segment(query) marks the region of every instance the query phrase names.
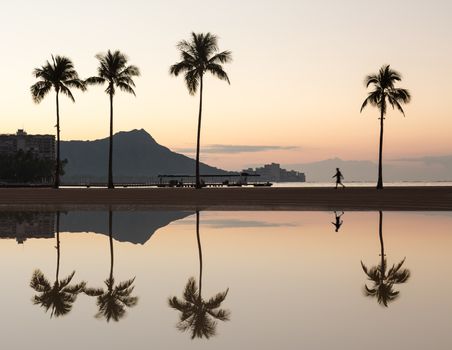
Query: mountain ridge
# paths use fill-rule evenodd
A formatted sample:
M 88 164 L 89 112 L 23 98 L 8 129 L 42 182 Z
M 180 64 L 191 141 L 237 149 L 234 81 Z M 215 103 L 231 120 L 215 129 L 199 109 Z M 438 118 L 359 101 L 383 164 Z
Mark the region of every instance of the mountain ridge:
M 134 129 L 130 131 L 121 131 L 113 135 L 113 163 L 114 181 L 139 181 L 156 180 L 158 175 L 167 174 L 182 174 L 193 175 L 195 171 L 195 160 L 182 154 L 175 152 L 160 144 L 144 129 Z M 84 141 L 80 140 L 61 141 L 61 158 L 68 160 L 62 181 L 77 181 L 81 179 L 95 181 L 106 181 L 107 176 L 109 137 L 100 139 Z M 202 174 L 225 174 L 229 172 L 200 162 L 200 169 Z

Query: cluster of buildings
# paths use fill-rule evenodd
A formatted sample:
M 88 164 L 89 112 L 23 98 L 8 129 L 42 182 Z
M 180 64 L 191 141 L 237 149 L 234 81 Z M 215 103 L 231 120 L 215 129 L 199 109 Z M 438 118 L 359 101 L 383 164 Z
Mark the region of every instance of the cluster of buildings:
M 260 175 L 260 179 L 263 181 L 278 182 L 305 182 L 306 178 L 304 173 L 292 170 L 281 169 L 280 164 L 274 163 L 270 163 L 272 164 L 267 164 L 262 167 L 243 169 L 243 173 Z
M 18 151 L 31 152 L 36 156 L 43 159 L 55 159 L 55 151 L 56 143 L 54 135 L 28 135 L 23 129 L 19 129 L 16 134 L 0 134 L 0 155 L 15 155 Z

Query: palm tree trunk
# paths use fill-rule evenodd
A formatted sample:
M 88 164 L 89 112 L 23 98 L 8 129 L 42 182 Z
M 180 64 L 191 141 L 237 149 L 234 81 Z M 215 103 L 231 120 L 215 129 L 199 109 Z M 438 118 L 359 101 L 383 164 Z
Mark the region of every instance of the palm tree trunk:
M 57 121 L 56 125 L 57 131 L 57 150 L 55 170 L 55 175 L 54 188 L 58 189 L 60 184 L 60 130 L 59 109 L 59 93 L 60 92 L 56 91 L 56 107 Z
M 200 214 L 199 211 L 196 211 L 196 225 L 197 241 L 198 245 L 199 261 L 200 265 L 199 276 L 199 296 L 201 299 L 202 283 L 202 273 L 203 267 L 202 252 L 200 236 L 199 227 Z
M 113 274 L 114 256 L 113 244 L 112 229 L 112 225 L 113 215 L 112 210 L 109 210 L 109 234 L 110 252 L 110 258 L 111 256 L 110 263 L 110 280 L 114 279 L 113 278 Z
M 200 169 L 199 171 L 200 163 L 200 144 L 201 122 L 202 112 L 203 90 L 203 75 L 201 75 L 200 78 L 200 91 L 199 112 L 198 120 L 197 139 L 196 160 L 196 188 L 198 189 L 202 188 L 200 178 Z
M 381 271 L 383 276 L 385 261 L 385 253 L 384 249 L 383 232 L 382 223 L 383 225 L 383 212 L 381 211 L 379 211 L 379 234 L 381 253 L 380 251 L 381 257 L 381 267 L 383 271 Z
M 109 148 L 109 156 L 108 177 L 108 186 L 109 190 L 114 188 L 113 179 L 113 163 L 112 165 L 113 159 L 113 108 L 113 95 L 114 94 L 110 93 L 110 127 Z
M 383 133 L 384 117 L 384 113 L 382 108 L 381 112 L 380 123 L 380 132 L 379 151 L 379 157 L 378 172 L 378 176 L 377 189 L 383 189 L 383 183 L 382 164 L 383 142 Z
M 57 251 L 57 257 L 56 274 L 56 278 L 55 280 L 57 284 L 59 279 L 60 257 L 60 241 L 59 237 L 60 219 L 60 213 L 61 212 L 57 211 L 56 216 L 56 237 L 57 243 L 56 247 Z

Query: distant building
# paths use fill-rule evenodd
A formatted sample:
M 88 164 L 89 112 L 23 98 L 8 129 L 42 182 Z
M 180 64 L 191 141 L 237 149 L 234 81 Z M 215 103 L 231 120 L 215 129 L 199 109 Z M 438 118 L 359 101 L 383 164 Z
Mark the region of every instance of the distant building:
M 12 155 L 21 150 L 25 152 L 29 151 L 39 158 L 48 159 L 55 159 L 55 135 L 28 135 L 23 129 L 19 129 L 16 134 L 0 134 L 0 155 Z
M 262 181 L 283 182 L 306 182 L 305 174 L 297 171 L 291 170 L 281 169 L 280 164 L 274 163 L 270 163 L 272 164 L 267 164 L 262 167 L 244 169 L 242 172 L 250 174 L 259 174 Z
M 45 213 L 24 213 L 2 212 L 0 215 L 0 239 L 16 239 L 18 244 L 22 244 L 29 238 L 54 238 L 55 234 L 55 214 L 51 212 Z

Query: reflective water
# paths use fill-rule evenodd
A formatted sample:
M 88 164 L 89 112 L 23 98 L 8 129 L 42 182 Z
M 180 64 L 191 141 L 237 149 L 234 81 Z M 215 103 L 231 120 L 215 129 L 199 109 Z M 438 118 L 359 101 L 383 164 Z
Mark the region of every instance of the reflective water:
M 125 349 L 303 349 L 452 349 L 452 254 L 452 213 L 342 212 L 217 212 L 150 211 L 108 212 L 97 211 L 21 213 L 0 211 L 0 256 L 2 349 Z

